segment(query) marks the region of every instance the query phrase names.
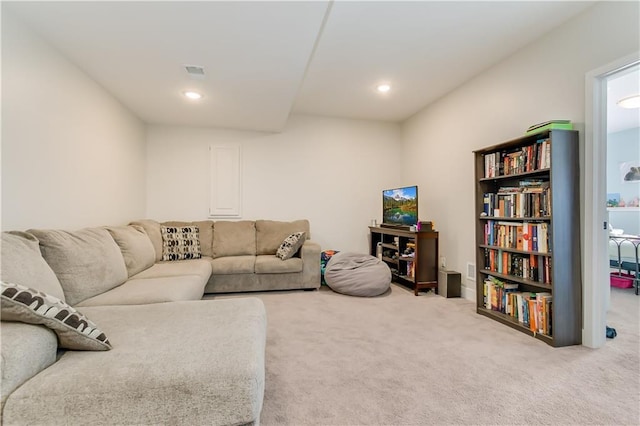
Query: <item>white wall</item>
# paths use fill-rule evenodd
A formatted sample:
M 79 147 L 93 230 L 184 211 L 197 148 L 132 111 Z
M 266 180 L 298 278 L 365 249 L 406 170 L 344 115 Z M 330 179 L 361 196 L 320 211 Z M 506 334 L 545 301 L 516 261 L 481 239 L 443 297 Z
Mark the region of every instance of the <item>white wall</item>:
M 108 224 L 121 224 L 145 214 L 145 129 L 142 123 L 93 80 L 48 45 L 9 13 L 2 10 L 2 230 L 55 227 L 69 229 Z
M 382 190 L 400 184 L 401 168 L 399 164 L 400 130 L 398 125 L 368 121 L 314 117 L 300 115 L 291 117 L 285 129 L 276 134 L 203 128 L 150 126 L 148 132 L 147 216 L 159 220 L 190 220 L 205 219 L 208 215 L 209 163 L 208 145 L 219 143 L 239 143 L 242 148 L 243 186 L 242 219 L 291 220 L 305 218 L 310 219 L 312 239 L 326 249 L 366 251 L 368 247 L 368 227 L 371 219 L 381 219 Z
M 447 267 L 466 275 L 466 263 L 475 261 L 473 150 L 520 137 L 529 125 L 551 119 L 571 119 L 579 130 L 583 129 L 585 117 L 585 73 L 639 49 L 640 37 L 638 26 L 639 6 L 638 2 L 616 3 L 600 3 L 473 79 L 403 123 L 402 129 L 404 178 L 420 185 L 420 218 L 434 220 L 440 233 L 440 253 L 447 258 Z M 466 298 L 475 298 L 475 282 L 464 282 Z
M 621 164 L 630 162 L 640 166 L 640 128 L 637 127 L 613 133 L 607 134 L 607 193 L 615 193 L 619 194 L 621 199 L 625 201 L 628 207 L 630 202 L 636 203 L 640 196 L 640 182 L 636 181 L 624 183 L 620 168 Z M 617 229 L 623 229 L 626 234 L 640 235 L 640 209 L 626 207 L 626 209 L 613 209 L 609 211 L 609 222 Z

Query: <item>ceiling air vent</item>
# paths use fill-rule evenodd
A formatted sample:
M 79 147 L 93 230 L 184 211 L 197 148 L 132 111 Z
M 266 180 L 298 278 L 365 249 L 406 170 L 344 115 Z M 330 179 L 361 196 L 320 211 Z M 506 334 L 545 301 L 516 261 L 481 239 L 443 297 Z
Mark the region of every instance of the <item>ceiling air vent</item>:
M 200 66 L 192 65 L 184 65 L 185 69 L 189 75 L 189 76 L 193 78 L 200 79 L 204 78 L 204 67 Z

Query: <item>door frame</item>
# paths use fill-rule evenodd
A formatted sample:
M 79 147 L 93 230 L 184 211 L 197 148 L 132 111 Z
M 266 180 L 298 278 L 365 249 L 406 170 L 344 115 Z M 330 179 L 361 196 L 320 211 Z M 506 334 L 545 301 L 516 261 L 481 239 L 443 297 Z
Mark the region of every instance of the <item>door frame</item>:
M 640 50 L 587 73 L 585 77 L 585 132 L 583 185 L 582 191 L 584 204 L 582 223 L 582 235 L 583 239 L 582 250 L 583 302 L 583 326 L 582 341 L 584 346 L 595 348 L 604 346 L 606 339 L 606 313 L 609 307 L 610 287 L 609 288 L 608 235 L 606 205 L 606 153 L 607 131 L 607 80 L 609 76 L 640 63 Z

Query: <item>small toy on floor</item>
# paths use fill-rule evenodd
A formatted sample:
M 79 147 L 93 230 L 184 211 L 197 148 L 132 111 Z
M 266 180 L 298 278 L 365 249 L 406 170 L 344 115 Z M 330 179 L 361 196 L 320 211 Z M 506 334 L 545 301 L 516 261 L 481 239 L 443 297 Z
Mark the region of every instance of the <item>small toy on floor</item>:
M 615 329 L 608 326 L 606 326 L 606 337 L 610 339 L 612 339 L 616 337 L 617 335 L 617 333 Z

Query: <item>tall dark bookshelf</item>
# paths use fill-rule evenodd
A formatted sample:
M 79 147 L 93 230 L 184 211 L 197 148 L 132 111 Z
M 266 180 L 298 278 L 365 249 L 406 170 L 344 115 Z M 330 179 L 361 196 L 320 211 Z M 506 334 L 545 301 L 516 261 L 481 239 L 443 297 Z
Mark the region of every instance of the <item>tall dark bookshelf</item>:
M 474 151 L 475 163 L 476 282 L 477 312 L 521 332 L 531 335 L 555 347 L 581 344 L 582 314 L 582 291 L 580 243 L 579 159 L 578 132 L 571 130 L 547 130 Z M 516 305 L 519 292 L 521 298 L 540 298 L 539 306 L 547 306 L 547 310 L 533 327 L 523 317 L 530 318 L 526 311 L 522 313 Z M 484 284 L 492 276 L 493 284 Z M 541 323 L 549 329 L 539 329 Z M 537 237 L 534 245 L 532 234 Z M 541 235 L 548 238 L 540 240 Z

